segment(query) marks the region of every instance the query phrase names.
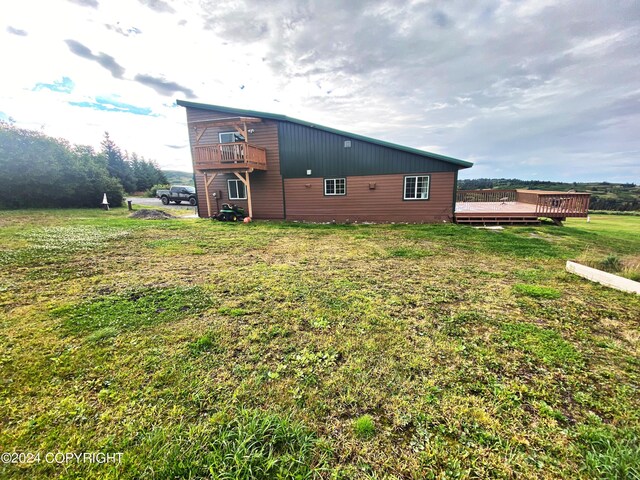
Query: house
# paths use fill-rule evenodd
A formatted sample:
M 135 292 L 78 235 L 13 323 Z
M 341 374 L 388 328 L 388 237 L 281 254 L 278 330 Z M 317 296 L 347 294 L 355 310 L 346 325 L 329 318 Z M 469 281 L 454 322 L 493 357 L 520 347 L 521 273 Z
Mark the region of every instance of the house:
M 346 132 L 281 115 L 178 100 L 177 104 L 186 108 L 188 126 L 200 217 L 213 217 L 224 202 L 243 206 L 254 219 L 278 219 L 325 222 L 330 221 L 418 222 L 453 222 L 454 216 L 458 170 L 473 166 L 469 162 Z

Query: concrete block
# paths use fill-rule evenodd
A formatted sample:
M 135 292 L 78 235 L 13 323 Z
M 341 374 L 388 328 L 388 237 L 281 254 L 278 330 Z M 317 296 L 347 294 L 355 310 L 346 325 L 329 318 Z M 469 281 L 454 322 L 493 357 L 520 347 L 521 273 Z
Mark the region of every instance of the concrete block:
M 638 282 L 603 271 L 576 263 L 571 261 L 567 261 L 566 266 L 566 271 L 574 274 L 594 282 L 599 283 L 608 287 L 627 292 L 640 294 L 640 282 Z

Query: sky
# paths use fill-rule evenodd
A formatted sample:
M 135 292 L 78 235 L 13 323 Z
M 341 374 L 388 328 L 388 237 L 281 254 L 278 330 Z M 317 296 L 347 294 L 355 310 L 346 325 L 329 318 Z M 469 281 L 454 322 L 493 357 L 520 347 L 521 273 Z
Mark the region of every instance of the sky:
M 121 148 L 154 160 L 163 168 L 191 171 L 185 110 L 174 103 L 176 99 L 277 113 L 368 136 L 474 162 L 473 168 L 461 171 L 461 178 L 497 177 L 546 180 L 640 182 L 640 1 L 542 0 L 444 0 L 380 1 L 342 0 L 3 0 L 0 4 L 0 119 L 14 121 L 20 127 L 43 130 L 46 134 L 99 148 L 105 130 Z

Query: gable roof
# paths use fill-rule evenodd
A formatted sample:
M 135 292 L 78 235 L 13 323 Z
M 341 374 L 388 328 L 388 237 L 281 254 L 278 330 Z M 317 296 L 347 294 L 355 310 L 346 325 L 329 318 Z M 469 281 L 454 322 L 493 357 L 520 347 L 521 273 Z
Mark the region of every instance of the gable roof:
M 198 103 L 182 100 L 176 100 L 177 105 L 184 107 L 223 112 L 241 116 L 250 116 L 292 123 L 358 140 L 413 154 L 418 155 L 456 165 L 462 168 L 470 168 L 474 163 L 459 159 L 393 143 L 372 138 L 324 126 L 283 115 L 244 109 L 233 108 L 215 105 Z

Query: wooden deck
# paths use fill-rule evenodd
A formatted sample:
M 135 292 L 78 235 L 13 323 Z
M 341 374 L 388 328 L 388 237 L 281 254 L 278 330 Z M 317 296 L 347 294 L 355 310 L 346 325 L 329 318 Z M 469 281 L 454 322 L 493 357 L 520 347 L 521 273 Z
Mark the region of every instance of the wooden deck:
M 490 225 L 511 224 L 538 224 L 541 217 L 549 218 L 558 224 L 568 217 L 587 217 L 590 195 L 584 193 L 523 190 L 471 190 L 457 192 L 455 211 L 455 218 L 457 223 Z

